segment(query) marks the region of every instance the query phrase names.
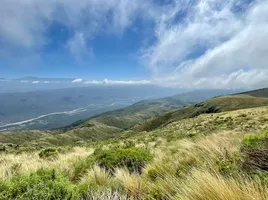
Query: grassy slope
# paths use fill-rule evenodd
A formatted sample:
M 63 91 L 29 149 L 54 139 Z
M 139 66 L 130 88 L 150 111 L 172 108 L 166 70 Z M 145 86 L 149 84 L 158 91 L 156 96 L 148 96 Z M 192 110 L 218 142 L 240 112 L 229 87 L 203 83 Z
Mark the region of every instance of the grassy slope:
M 60 154 L 56 159 L 50 160 L 38 158 L 38 152 L 24 153 L 18 155 L 9 153 L 5 154 L 0 154 L 0 179 L 9 179 L 20 174 L 28 174 L 37 170 L 43 167 L 56 169 L 58 173 L 64 174 L 68 179 L 72 177 L 75 172 L 74 167 L 92 153 L 94 149 L 100 147 L 105 149 L 122 145 L 127 141 L 131 141 L 138 147 L 145 148 L 153 154 L 155 160 L 146 165 L 141 175 L 137 174 L 129 174 L 129 172 L 123 169 L 116 170 L 115 174 L 110 175 L 102 169 L 96 166 L 79 175 L 83 176 L 76 182 L 70 183 L 75 186 L 82 184 L 86 184 L 86 188 L 90 189 L 90 195 L 94 195 L 95 199 L 113 199 L 115 194 L 122 196 L 122 200 L 126 196 L 138 199 L 148 199 L 215 200 L 234 200 L 238 199 L 249 200 L 262 200 L 267 199 L 268 195 L 267 185 L 262 184 L 258 179 L 250 178 L 250 176 L 243 171 L 241 172 L 234 160 L 241 147 L 241 140 L 247 133 L 260 133 L 265 128 L 267 128 L 268 114 L 268 107 L 260 107 L 212 114 L 202 114 L 197 117 L 175 121 L 160 129 L 149 132 L 126 135 L 120 140 L 109 140 L 92 144 L 88 147 L 75 147 L 72 151 Z M 98 189 L 106 195 L 98 193 Z M 85 199 L 92 199 L 91 196 Z
M 229 90 L 198 90 L 194 91 L 180 94 L 170 97 L 152 100 L 147 100 L 141 101 L 125 108 L 113 111 L 107 112 L 91 118 L 85 120 L 81 120 L 74 123 L 69 126 L 63 128 L 62 130 L 65 131 L 71 130 L 75 128 L 87 127 L 92 126 L 96 123 L 101 123 L 105 125 L 122 129 L 128 129 L 138 124 L 142 123 L 146 120 L 158 115 L 177 108 L 197 103 L 198 102 L 204 101 L 216 96 L 230 92 Z
M 251 91 L 244 92 L 239 94 L 244 94 L 256 97 L 267 97 L 268 99 L 268 88 L 264 88 L 260 89 Z
M 264 106 L 268 105 L 268 98 L 264 97 L 256 97 L 248 95 L 242 94 L 237 95 L 229 95 L 217 97 L 207 101 L 201 103 L 171 111 L 146 122 L 142 125 L 136 127 L 135 129 L 141 131 L 148 131 L 156 129 L 156 128 L 164 126 L 176 120 L 188 118 L 195 117 L 203 113 L 214 113 L 241 109 L 257 107 Z

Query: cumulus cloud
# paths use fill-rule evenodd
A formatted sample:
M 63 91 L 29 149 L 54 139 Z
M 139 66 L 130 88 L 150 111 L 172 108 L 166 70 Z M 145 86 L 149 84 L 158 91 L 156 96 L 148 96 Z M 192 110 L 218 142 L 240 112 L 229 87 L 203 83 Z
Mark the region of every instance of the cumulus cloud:
M 36 84 L 40 82 L 41 81 L 32 81 L 33 84 Z
M 74 83 L 82 83 L 83 81 L 83 79 L 79 78 L 77 79 L 75 79 L 71 82 Z
M 105 79 L 102 81 L 93 80 L 89 81 L 85 81 L 84 84 L 107 84 L 118 85 L 116 84 L 125 85 L 136 85 L 151 84 L 151 81 L 147 80 L 134 80 L 136 81 L 132 80 L 111 80 Z
M 250 5 L 241 0 L 220 1 L 214 0 L 203 0 L 193 4 L 188 1 L 187 13 L 183 20 L 173 23 L 175 16 L 181 12 L 180 8 L 175 6 L 169 12 L 174 14 L 163 14 L 162 18 L 157 25 L 156 34 L 157 40 L 153 45 L 142 52 L 142 57 L 153 73 L 153 79 L 156 83 L 170 86 L 200 88 L 231 88 L 250 87 L 254 88 L 268 86 L 268 42 L 267 38 L 268 32 L 268 5 L 267 1 L 253 1 Z M 182 1 L 176 1 L 178 5 Z
M 75 33 L 72 38 L 63 45 L 67 45 L 70 51 L 77 58 L 91 51 L 87 46 L 87 42 L 99 33 L 120 35 L 127 28 L 138 18 L 152 18 L 157 15 L 151 0 L 147 1 L 139 0 L 79 0 L 29 0 L 25 1 L 11 0 L 2 0 L 0 10 L 0 54 L 4 59 L 8 55 L 19 55 L 25 58 L 37 57 L 41 49 L 51 41 L 47 34 L 48 29 L 52 23 L 58 23 Z

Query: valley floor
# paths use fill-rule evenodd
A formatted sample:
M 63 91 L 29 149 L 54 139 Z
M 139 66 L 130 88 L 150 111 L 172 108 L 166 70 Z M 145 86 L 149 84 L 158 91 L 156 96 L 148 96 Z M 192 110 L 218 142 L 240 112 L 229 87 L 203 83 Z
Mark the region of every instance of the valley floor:
M 268 130 L 268 107 L 255 108 L 212 114 L 204 114 L 194 118 L 180 120 L 150 132 L 139 132 L 127 131 L 121 135 L 120 139 L 112 139 L 105 141 L 90 143 L 74 147 L 51 147 L 39 150 L 29 147 L 15 149 L 11 148 L 0 154 L 0 199 L 167 199 L 190 200 L 263 200 L 268 199 Z

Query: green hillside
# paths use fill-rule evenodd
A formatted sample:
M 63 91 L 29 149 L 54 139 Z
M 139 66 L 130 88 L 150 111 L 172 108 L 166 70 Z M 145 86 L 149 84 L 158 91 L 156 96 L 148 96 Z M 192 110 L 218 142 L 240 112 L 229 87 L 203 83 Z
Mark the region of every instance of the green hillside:
M 0 156 L 0 199 L 6 200 L 13 199 L 52 199 L 88 200 L 93 199 L 156 200 L 179 200 L 268 200 L 268 159 L 267 155 L 268 143 L 268 106 L 216 113 L 201 114 L 196 117 L 177 120 L 152 131 L 146 132 L 125 131 L 118 139 L 112 138 L 106 140 L 66 146 L 41 148 L 23 147 L 13 147 L 8 145 L 6 149 L 1 149 Z M 221 98 L 216 98 L 207 102 L 213 102 L 224 109 L 232 109 L 236 106 L 243 107 L 241 103 L 234 103 L 230 106 Z M 56 138 L 60 141 L 67 142 L 68 136 L 75 134 L 78 138 L 80 133 L 71 132 L 61 139 L 58 135 L 50 137 L 51 141 Z M 254 100 L 249 100 L 245 103 L 248 107 Z M 234 98 L 240 98 L 244 95 L 238 95 Z M 260 104 L 263 100 L 258 100 Z
M 253 95 L 239 94 L 237 95 L 228 95 L 224 96 L 216 97 L 207 101 L 203 102 L 197 104 L 171 111 L 156 117 L 150 120 L 139 126 L 135 127 L 135 130 L 142 131 L 150 131 L 155 129 L 166 125 L 174 121 L 182 119 L 195 117 L 201 114 L 208 113 L 215 113 L 235 110 L 249 108 L 259 107 L 268 105 L 268 98 L 264 97 L 254 97 Z M 261 92 L 255 91 L 252 94 L 257 94 L 261 95 Z M 249 91 L 248 94 L 251 94 Z
M 249 96 L 260 97 L 267 97 L 268 99 L 268 88 L 264 88 L 260 89 L 251 91 L 244 92 L 239 94 L 251 95 Z
M 142 123 L 146 120 L 164 113 L 171 110 L 203 101 L 207 100 L 216 96 L 228 93 L 230 93 L 230 90 L 197 90 L 188 92 L 164 98 L 149 100 L 144 100 L 134 104 L 125 108 L 107 112 L 88 119 L 80 120 L 68 126 L 62 128 L 61 130 L 65 132 L 74 128 L 89 127 L 93 126 L 97 121 L 97 124 L 101 123 L 105 125 L 122 129 L 126 130 L 138 124 Z

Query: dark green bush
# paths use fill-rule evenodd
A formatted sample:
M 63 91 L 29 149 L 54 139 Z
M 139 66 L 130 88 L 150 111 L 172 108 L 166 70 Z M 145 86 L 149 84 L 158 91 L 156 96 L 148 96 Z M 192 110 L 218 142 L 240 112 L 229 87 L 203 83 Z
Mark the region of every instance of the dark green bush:
M 144 150 L 139 148 L 132 147 L 130 148 L 122 148 L 107 150 L 101 150 L 95 151 L 94 155 L 95 155 L 97 163 L 102 167 L 106 168 L 108 170 L 113 171 L 114 168 L 121 167 L 126 167 L 131 172 L 136 172 L 140 173 L 145 164 L 152 160 L 152 156 L 148 152 Z
M 66 200 L 79 199 L 79 195 L 76 191 L 76 188 L 65 178 L 61 175 L 55 172 L 55 170 L 41 169 L 36 172 L 29 175 L 24 175 L 16 176 L 10 180 L 0 182 L 0 200 L 18 199 L 29 200 L 36 199 L 57 200 L 63 199 Z
M 44 159 L 45 158 L 54 158 L 58 156 L 58 152 L 56 148 L 49 147 L 47 148 L 46 148 L 40 151 L 39 156 L 39 157 Z

